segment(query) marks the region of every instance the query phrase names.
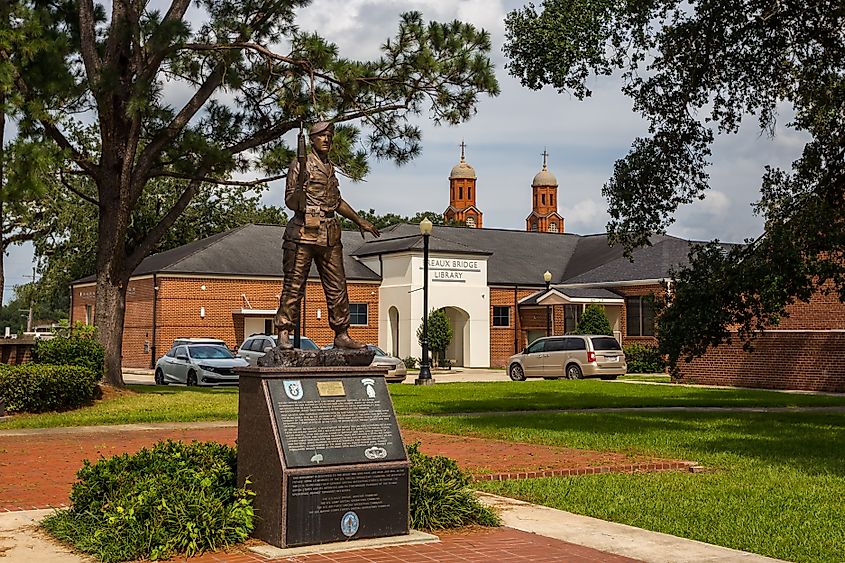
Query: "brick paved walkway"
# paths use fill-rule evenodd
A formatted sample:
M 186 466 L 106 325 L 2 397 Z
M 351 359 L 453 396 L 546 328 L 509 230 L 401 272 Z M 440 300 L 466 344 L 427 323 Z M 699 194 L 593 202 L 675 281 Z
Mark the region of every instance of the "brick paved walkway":
M 126 426 L 122 427 L 99 427 L 95 429 L 59 429 L 53 432 L 41 430 L 3 433 L 0 426 L 0 512 L 64 506 L 68 501 L 68 496 L 76 474 L 84 459 L 91 460 L 139 450 L 163 439 L 213 441 L 229 444 L 235 444 L 237 430 L 235 426 L 178 429 L 166 428 L 140 430 Z M 460 466 L 480 479 L 504 479 L 593 474 L 598 473 L 673 470 L 689 468 L 690 462 L 633 457 L 621 454 L 507 442 L 402 430 L 405 443 L 421 441 L 421 450 L 430 455 L 445 455 L 457 460 Z
M 69 491 L 83 460 L 136 451 L 163 439 L 214 441 L 231 444 L 235 442 L 237 429 L 233 426 L 218 427 L 168 428 L 138 430 L 130 427 L 86 429 L 58 429 L 51 431 L 0 431 L 0 512 L 64 506 L 67 502 Z M 286 558 L 281 560 L 300 563 L 437 562 L 600 562 L 618 562 L 634 560 L 554 539 L 508 528 L 476 529 L 437 534 L 442 538 L 440 543 L 364 549 Z M 621 455 L 521 444 L 517 444 L 408 431 L 402 431 L 406 442 L 420 441 L 425 453 L 448 455 L 458 460 L 460 465 L 483 478 L 504 478 L 510 471 L 519 477 L 532 476 L 541 472 L 552 474 L 578 474 L 616 470 L 625 471 L 682 467 L 684 462 L 632 459 Z M 189 559 L 190 563 L 245 563 L 264 562 L 266 558 L 239 547 L 231 551 L 210 553 Z
M 636 562 L 637 560 L 510 528 L 474 530 L 462 533 L 440 533 L 440 543 L 376 548 L 292 557 L 274 560 L 301 563 L 431 563 L 436 562 L 451 563 L 455 562 L 536 563 L 542 562 L 555 563 L 615 563 Z M 188 559 L 183 557 L 171 560 L 180 563 L 263 563 L 269 559 L 245 550 L 238 549 L 227 553 L 210 553 Z

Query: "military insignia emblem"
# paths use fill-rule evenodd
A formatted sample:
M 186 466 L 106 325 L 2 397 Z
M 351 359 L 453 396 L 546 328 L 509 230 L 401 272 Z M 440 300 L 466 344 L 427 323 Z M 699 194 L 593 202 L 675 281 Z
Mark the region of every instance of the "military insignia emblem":
M 347 537 L 352 537 L 357 533 L 360 523 L 359 518 L 354 511 L 347 511 L 341 519 L 341 532 Z
M 366 393 L 369 398 L 375 398 L 376 394 L 374 387 L 375 381 L 370 378 L 366 378 L 361 380 L 361 384 L 365 385 Z
M 292 400 L 297 401 L 303 398 L 303 389 L 300 380 L 283 380 L 283 385 L 286 396 Z
M 377 459 L 383 459 L 387 457 L 387 452 L 384 448 L 380 447 L 373 446 L 365 450 L 364 453 L 365 457 L 372 460 Z

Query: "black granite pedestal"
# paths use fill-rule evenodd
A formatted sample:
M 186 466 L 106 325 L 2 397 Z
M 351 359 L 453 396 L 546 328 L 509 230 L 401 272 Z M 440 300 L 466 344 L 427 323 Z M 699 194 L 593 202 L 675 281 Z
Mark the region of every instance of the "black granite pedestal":
M 409 466 L 390 397 L 384 380 L 385 370 L 371 367 L 258 367 L 239 369 L 240 382 L 238 432 L 238 482 L 241 487 L 249 479 L 249 488 L 255 491 L 256 527 L 253 536 L 277 547 L 291 547 L 357 539 L 409 534 Z

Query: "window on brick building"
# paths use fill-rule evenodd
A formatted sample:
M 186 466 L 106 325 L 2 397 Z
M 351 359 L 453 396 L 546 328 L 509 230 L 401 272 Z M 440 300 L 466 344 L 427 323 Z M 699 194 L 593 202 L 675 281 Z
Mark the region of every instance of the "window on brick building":
M 458 189 L 459 191 L 459 198 L 457 199 L 463 199 L 463 187 L 461 186 L 460 185 Z
M 350 323 L 353 325 L 364 326 L 368 325 L 368 304 L 364 303 L 349 303 L 350 317 Z
M 541 201 L 544 206 L 546 203 L 546 196 L 547 195 L 543 194 L 541 196 Z
M 553 221 L 549 223 L 549 226 L 548 231 L 553 233 L 557 233 L 558 231 L 558 227 L 556 222 Z
M 538 231 L 538 226 L 537 222 L 531 222 L 531 231 L 535 231 L 534 232 Z
M 467 198 L 470 199 L 472 198 L 472 189 L 473 188 L 469 187 L 467 189 Z
M 564 334 L 568 334 L 574 332 L 581 317 L 583 310 L 583 305 L 564 305 Z
M 493 306 L 493 327 L 506 327 L 510 326 L 510 306 Z
M 626 336 L 654 336 L 654 296 L 626 297 Z
M 473 216 L 467 216 L 466 219 L 466 226 L 471 228 L 475 228 L 476 224 L 475 217 Z
M 85 325 L 89 325 L 93 323 L 93 306 L 89 304 L 85 304 Z

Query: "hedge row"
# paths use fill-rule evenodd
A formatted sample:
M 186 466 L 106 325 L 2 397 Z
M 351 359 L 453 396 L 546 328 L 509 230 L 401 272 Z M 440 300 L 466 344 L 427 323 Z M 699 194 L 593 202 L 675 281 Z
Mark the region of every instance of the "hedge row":
M 659 352 L 658 347 L 635 343 L 630 344 L 626 344 L 623 348 L 626 359 L 628 373 L 660 373 L 665 370 L 666 364 L 664 357 Z
M 102 378 L 104 367 L 104 349 L 96 338 L 96 331 L 90 330 L 84 331 L 76 328 L 67 336 L 60 336 L 47 340 L 40 340 L 36 343 L 33 353 L 34 363 L 56 365 L 70 365 L 82 367 L 89 369 L 95 373 L 98 381 Z
M 79 366 L 30 364 L 12 365 L 0 364 L 0 397 L 4 398 L 6 409 L 10 412 L 23 412 L 36 413 L 50 411 L 60 411 L 74 409 L 91 403 L 97 395 L 97 374 L 92 370 Z

